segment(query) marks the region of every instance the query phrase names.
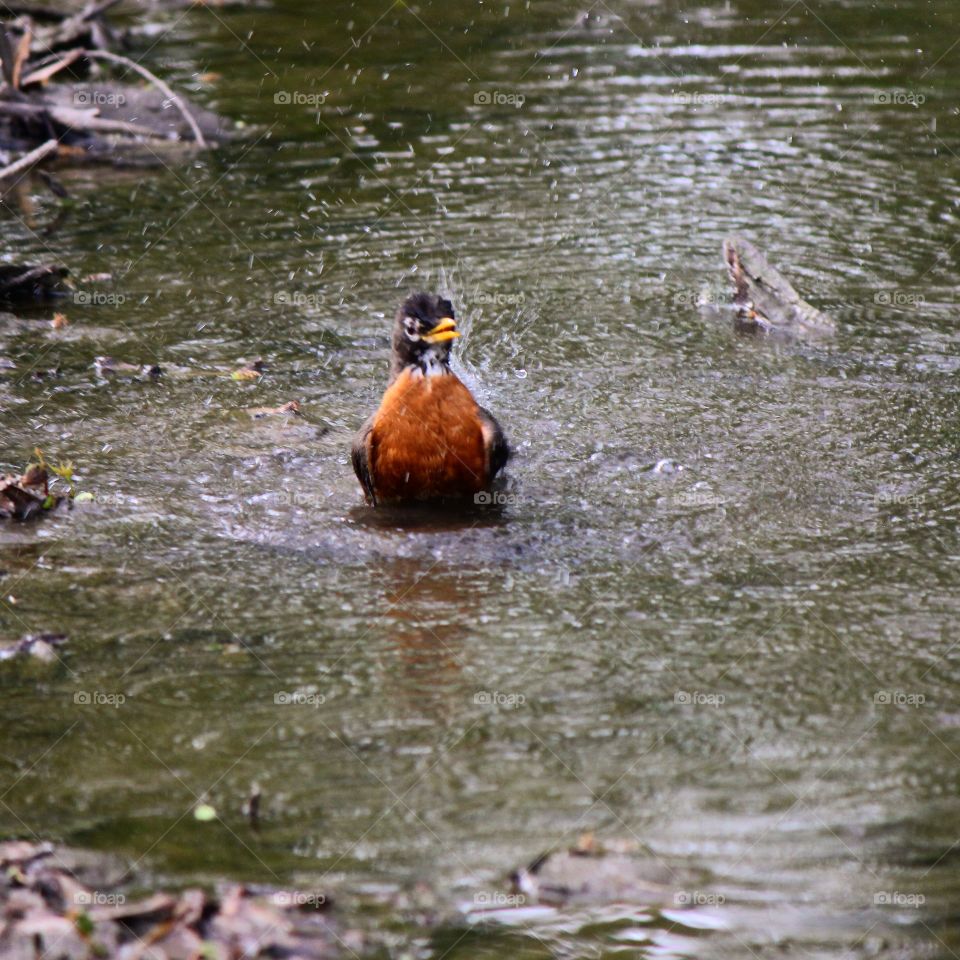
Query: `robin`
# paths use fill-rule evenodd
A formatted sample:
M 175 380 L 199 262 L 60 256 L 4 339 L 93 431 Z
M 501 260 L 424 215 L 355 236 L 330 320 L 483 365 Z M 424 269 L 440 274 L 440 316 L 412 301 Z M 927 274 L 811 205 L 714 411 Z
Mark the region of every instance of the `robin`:
M 487 490 L 510 456 L 510 449 L 499 423 L 475 399 L 449 366 L 452 341 L 460 336 L 450 301 L 431 294 L 417 293 L 410 296 L 398 310 L 394 323 L 390 380 L 378 410 L 365 423 L 354 440 L 351 461 L 370 504 L 472 497 Z

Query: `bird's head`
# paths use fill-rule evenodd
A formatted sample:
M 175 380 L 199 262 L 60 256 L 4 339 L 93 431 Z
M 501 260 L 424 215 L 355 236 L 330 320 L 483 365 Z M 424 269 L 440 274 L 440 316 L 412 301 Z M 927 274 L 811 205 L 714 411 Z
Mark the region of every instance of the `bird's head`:
M 434 294 L 416 293 L 407 298 L 397 312 L 393 336 L 393 371 L 395 375 L 405 368 L 411 366 L 419 367 L 426 374 L 443 371 L 447 368 L 452 341 L 460 336 L 454 316 L 454 310 L 451 302 Z

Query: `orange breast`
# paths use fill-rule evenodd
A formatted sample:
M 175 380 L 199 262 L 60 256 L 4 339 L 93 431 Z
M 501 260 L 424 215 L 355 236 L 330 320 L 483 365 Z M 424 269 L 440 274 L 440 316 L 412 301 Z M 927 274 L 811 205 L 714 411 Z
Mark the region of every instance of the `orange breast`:
M 483 490 L 487 484 L 485 444 L 476 402 L 467 387 L 451 372 L 429 376 L 408 369 L 403 371 L 385 393 L 371 429 L 369 452 L 370 470 L 377 499 L 382 501 L 467 496 Z

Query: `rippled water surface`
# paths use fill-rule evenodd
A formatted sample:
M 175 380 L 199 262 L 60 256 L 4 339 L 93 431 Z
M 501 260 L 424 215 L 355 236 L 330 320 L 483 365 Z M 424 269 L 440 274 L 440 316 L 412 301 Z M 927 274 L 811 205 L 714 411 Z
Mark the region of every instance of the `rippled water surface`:
M 124 852 L 160 884 L 212 883 L 223 877 L 321 887 L 393 947 L 424 956 L 955 956 L 960 944 L 960 635 L 958 373 L 960 11 L 953 1 L 641 3 L 532 2 L 275 3 L 129 13 L 137 56 L 201 102 L 244 124 L 244 137 L 217 154 L 158 172 L 62 173 L 74 200 L 66 215 L 39 182 L 2 211 L 3 259 L 62 259 L 76 276 L 112 272 L 96 303 L 67 301 L 68 329 L 51 331 L 48 310 L 0 318 L 0 354 L 18 365 L 0 376 L 3 469 L 20 467 L 35 446 L 76 463 L 80 486 L 98 498 L 36 525 L 0 528 L 0 634 L 68 633 L 58 664 L 0 663 L 0 832 Z M 500 419 L 517 449 L 501 506 L 461 518 L 375 513 L 364 506 L 347 457 L 351 435 L 377 403 L 385 383 L 390 317 L 409 289 L 445 290 L 464 319 L 457 371 Z M 483 911 L 513 868 L 586 832 L 640 843 L 692 879 L 664 910 Z M 736 336 L 723 309 L 722 238 L 748 234 L 840 328 L 825 344 L 773 344 Z M 98 377 L 91 364 L 97 354 L 164 367 L 160 382 Z M 254 833 L 240 810 L 255 781 L 263 791 L 262 827 Z M 304 417 L 253 419 L 248 410 L 295 399 Z M 268 371 L 258 383 L 233 381 L 228 372 L 260 355 Z M 199 824 L 191 812 L 204 799 L 220 820 Z

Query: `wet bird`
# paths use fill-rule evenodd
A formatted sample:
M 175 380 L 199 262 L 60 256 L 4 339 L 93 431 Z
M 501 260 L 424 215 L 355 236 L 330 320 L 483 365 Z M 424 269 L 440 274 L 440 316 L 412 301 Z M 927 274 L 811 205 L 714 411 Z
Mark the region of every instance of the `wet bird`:
M 395 315 L 390 380 L 378 410 L 366 422 L 353 441 L 352 458 L 354 469 L 369 502 L 376 504 L 475 497 L 487 489 L 509 458 L 510 450 L 502 429 L 492 415 L 477 403 L 468 389 L 449 367 L 452 341 L 459 337 L 452 303 L 433 294 L 415 293 L 406 300 Z

